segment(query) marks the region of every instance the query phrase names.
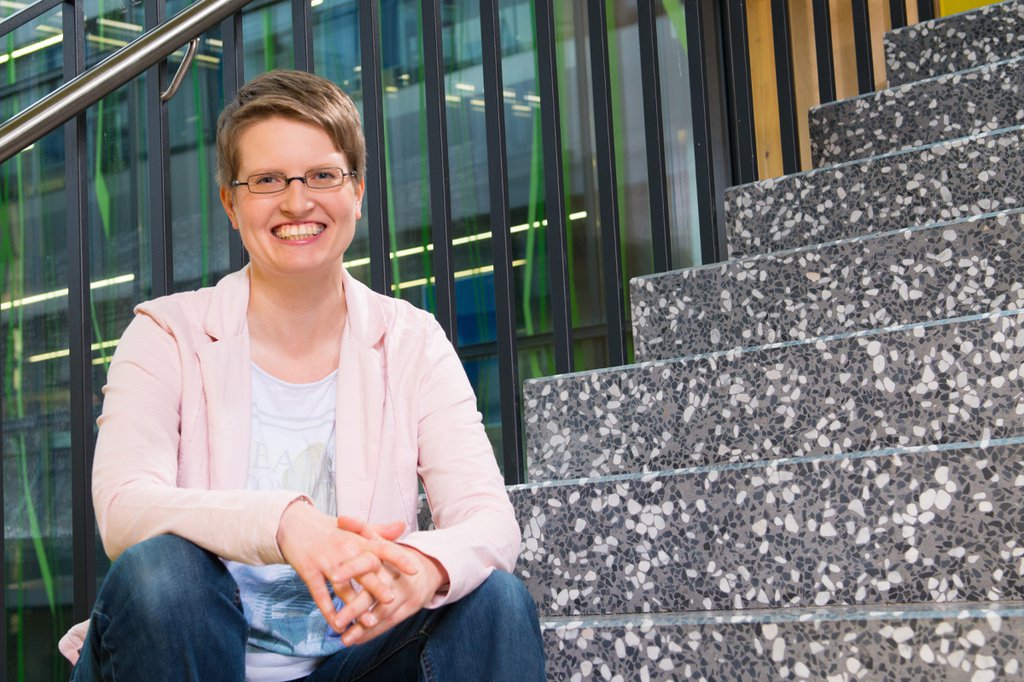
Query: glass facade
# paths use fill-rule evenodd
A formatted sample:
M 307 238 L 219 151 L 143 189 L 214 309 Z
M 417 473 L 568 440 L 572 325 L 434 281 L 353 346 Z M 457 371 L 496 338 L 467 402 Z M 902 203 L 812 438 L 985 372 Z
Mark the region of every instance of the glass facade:
M 79 563 L 72 558 L 70 388 L 64 133 L 59 129 L 0 165 L 0 319 L 3 360 L 3 562 L 6 680 L 68 679 L 55 643 L 71 623 L 72 577 Z M 495 297 L 482 41 L 478 0 L 443 0 L 442 11 L 443 83 L 450 171 L 451 238 L 458 348 L 478 396 L 479 406 L 501 462 L 501 407 Z M 92 415 L 98 414 L 107 364 L 135 304 L 152 296 L 151 202 L 146 81 L 145 74 L 87 110 L 87 231 L 91 285 L 88 303 L 93 386 Z M 554 373 L 544 160 L 535 7 L 530 0 L 500 0 L 503 89 L 519 379 Z M 380 0 L 385 159 L 386 179 L 392 294 L 426 309 L 435 310 L 430 178 L 421 3 L 416 0 Z M 608 142 L 595 132 L 586 4 L 554 2 L 571 309 L 575 370 L 608 365 L 604 270 L 596 150 Z M 167 104 L 172 288 L 180 292 L 214 283 L 231 269 L 229 225 L 220 206 L 213 173 L 215 122 L 224 100 L 224 45 L 218 28 L 207 33 L 176 97 Z M 606 0 L 622 281 L 653 270 L 636 0 Z M 696 264 L 701 251 L 694 199 L 685 20 L 679 0 L 661 0 L 658 25 L 674 267 Z M 0 37 L 0 114 L 6 119 L 63 83 L 60 8 Z M 362 107 L 363 91 L 359 4 L 356 0 L 311 0 L 313 70 L 339 83 Z M 244 77 L 295 63 L 291 2 L 254 1 L 243 12 Z M 143 3 L 90 0 L 86 4 L 86 65 L 92 65 L 144 32 Z M 370 283 L 369 217 L 365 213 L 345 260 L 354 276 Z M 23 5 L 0 2 L 0 20 Z M 168 15 L 180 11 L 189 0 L 168 0 Z M 172 74 L 182 59 L 183 49 L 168 59 Z M 103 577 L 105 558 L 96 559 L 97 580 Z
M 53 641 L 70 624 L 72 563 L 70 502 L 69 371 L 67 357 L 59 351 L 68 348 L 67 286 L 64 277 L 67 267 L 64 184 L 64 141 L 62 131 L 53 132 L 0 166 L 0 268 L 3 291 L 0 301 L 0 339 L 3 367 L 2 427 L 4 524 L 3 570 L 7 669 L 6 679 L 55 678 L 67 672 L 54 654 L 38 644 Z M 6 119 L 62 83 L 62 20 L 59 8 L 2 37 L 0 114 Z

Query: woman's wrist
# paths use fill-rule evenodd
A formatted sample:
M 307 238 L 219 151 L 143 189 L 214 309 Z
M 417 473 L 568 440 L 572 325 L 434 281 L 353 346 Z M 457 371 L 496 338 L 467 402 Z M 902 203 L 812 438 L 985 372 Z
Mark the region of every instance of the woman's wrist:
M 410 547 L 420 557 L 420 561 L 428 579 L 428 583 L 432 588 L 432 594 L 446 594 L 449 588 L 449 577 L 447 572 L 443 565 L 435 558 L 420 551 L 414 547 Z
M 287 533 L 285 529 L 289 518 L 295 519 L 297 511 L 304 510 L 306 506 L 314 510 L 316 509 L 314 504 L 310 498 L 304 495 L 300 495 L 293 499 L 282 511 L 275 537 L 279 553 L 284 556 L 282 539 L 283 540 Z

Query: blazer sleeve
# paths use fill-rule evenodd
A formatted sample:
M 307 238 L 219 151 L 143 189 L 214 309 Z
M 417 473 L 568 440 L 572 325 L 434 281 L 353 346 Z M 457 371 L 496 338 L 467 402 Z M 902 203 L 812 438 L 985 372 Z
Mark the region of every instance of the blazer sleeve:
M 179 446 L 182 435 L 183 356 L 187 358 L 174 335 L 146 314 L 137 314 L 122 336 L 108 373 L 93 466 L 93 498 L 100 535 L 107 555 L 113 560 L 132 545 L 161 534 L 176 534 L 224 558 L 251 564 L 283 563 L 275 537 L 281 515 L 298 494 L 287 491 L 210 490 L 178 487 Z
M 439 561 L 448 573 L 450 581 L 447 593 L 438 594 L 428 606 L 435 607 L 458 600 L 479 586 L 495 568 L 511 572 L 520 551 L 521 533 L 490 443 L 476 407 L 476 399 L 459 358 L 437 323 L 431 319 L 421 366 L 425 368 L 418 394 L 418 474 L 423 484 L 436 528 L 409 534 L 400 541 Z

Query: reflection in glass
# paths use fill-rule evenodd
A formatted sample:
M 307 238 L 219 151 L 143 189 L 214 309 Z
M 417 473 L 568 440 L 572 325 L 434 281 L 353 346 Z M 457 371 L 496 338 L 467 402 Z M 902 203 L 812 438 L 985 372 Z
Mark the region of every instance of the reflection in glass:
M 363 92 L 362 86 L 361 45 L 359 29 L 359 10 L 355 0 L 333 0 L 313 5 L 313 41 L 315 70 L 320 75 L 331 80 L 352 98 L 362 115 Z M 351 274 L 366 285 L 370 286 L 369 229 L 364 200 L 364 213 L 357 223 L 354 238 L 345 255 L 346 267 Z
M 692 110 L 690 98 L 676 95 L 690 92 L 685 10 L 681 0 L 661 0 L 664 11 L 657 14 L 657 26 L 665 139 L 666 171 L 669 199 L 673 268 L 682 268 L 701 264 L 701 250 L 695 168 L 695 154 L 692 135 L 693 127 Z
M 177 94 L 166 105 L 169 124 L 169 184 L 166 188 L 171 215 L 173 287 L 177 291 L 185 291 L 213 284 L 230 270 L 229 241 L 229 226 L 220 204 L 218 190 L 214 179 L 216 118 L 223 105 L 222 51 L 223 43 L 218 25 L 202 36 L 199 50 L 187 73 Z M 168 74 L 175 74 L 180 64 L 185 50 L 178 50 L 168 62 Z M 168 15 L 178 12 L 190 3 L 185 0 L 168 1 Z
M 66 356 L 49 360 L 48 353 L 68 346 L 63 131 L 59 129 L 0 165 L 0 349 L 3 375 L 2 418 L 4 545 L 3 565 L 7 668 L 2 674 L 9 680 L 67 679 L 69 671 L 56 650 L 56 642 L 70 624 L 72 568 L 70 478 L 69 366 Z M 0 115 L 4 120 L 62 84 L 61 15 L 58 9 L 0 38 L 0 76 L 5 86 L 0 99 Z M 12 7 L 0 4 L 0 19 L 12 13 Z
M 294 68 L 294 58 L 290 0 L 282 0 L 273 4 L 254 3 L 253 7 L 243 13 L 244 71 L 246 81 L 259 74 L 277 68 Z
M 394 295 L 409 301 L 424 309 L 434 311 L 431 252 L 427 247 L 431 242 L 426 118 L 421 29 L 422 23 L 420 3 L 413 0 L 388 0 L 381 4 L 382 67 L 389 222 L 391 230 L 392 266 L 392 283 Z

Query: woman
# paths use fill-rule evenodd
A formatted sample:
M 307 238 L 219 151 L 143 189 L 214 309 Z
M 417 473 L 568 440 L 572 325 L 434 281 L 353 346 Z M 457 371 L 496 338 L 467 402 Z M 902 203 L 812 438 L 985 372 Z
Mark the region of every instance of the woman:
M 261 75 L 243 87 L 218 120 L 218 177 L 221 201 L 250 256 L 250 265 L 209 288 L 143 303 L 120 341 L 108 374 L 93 471 L 94 504 L 103 545 L 114 562 L 99 593 L 84 644 L 70 632 L 61 649 L 77 660 L 71 679 L 187 680 L 543 679 L 543 657 L 535 607 L 520 582 L 508 574 L 519 552 L 520 533 L 459 359 L 432 317 L 403 302 L 372 293 L 346 273 L 342 262 L 361 212 L 365 147 L 357 111 L 350 99 L 329 81 L 303 72 L 279 71 Z M 416 530 L 418 483 L 422 482 L 437 530 Z

